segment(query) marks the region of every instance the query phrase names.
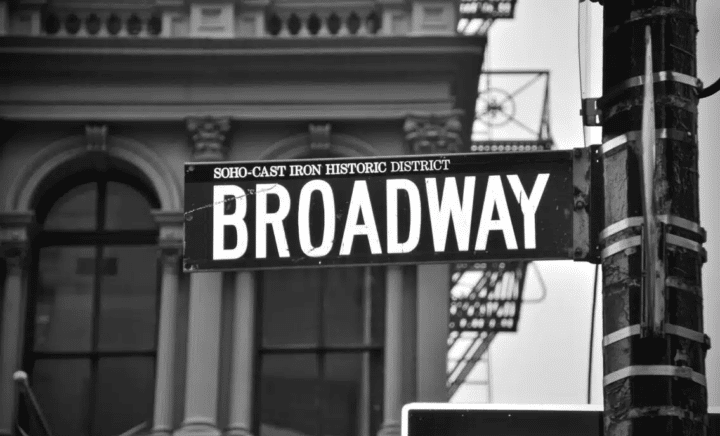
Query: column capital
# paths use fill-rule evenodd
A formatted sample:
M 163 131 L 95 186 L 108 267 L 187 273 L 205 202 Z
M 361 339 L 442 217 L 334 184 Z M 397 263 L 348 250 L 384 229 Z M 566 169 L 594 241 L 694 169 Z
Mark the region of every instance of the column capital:
M 230 121 L 229 117 L 191 117 L 186 119 L 186 124 L 191 141 L 191 145 L 193 152 L 193 159 L 199 161 L 217 161 L 226 159 L 229 147 L 227 143 L 227 134 L 230 129 Z
M 458 109 L 446 112 L 438 113 L 408 113 L 404 125 L 405 139 L 410 154 L 431 154 L 460 152 L 463 148 L 461 116 L 464 112 Z
M 331 123 L 319 124 L 310 123 L 308 127 L 309 139 L 309 146 L 311 150 L 328 151 L 331 147 Z
M 86 143 L 87 149 L 90 151 L 107 152 L 107 140 L 108 126 L 104 124 L 89 123 L 85 125 Z

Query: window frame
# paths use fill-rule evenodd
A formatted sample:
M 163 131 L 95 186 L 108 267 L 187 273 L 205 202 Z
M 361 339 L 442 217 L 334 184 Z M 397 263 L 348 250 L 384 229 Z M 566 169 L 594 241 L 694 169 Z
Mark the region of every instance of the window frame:
M 110 182 L 122 184 L 134 189 L 148 201 L 151 210 L 159 208 L 161 204 L 154 192 L 137 179 L 120 171 L 91 169 L 77 172 L 63 179 L 45 192 L 35 203 L 35 208 L 39 231 L 32 238 L 30 246 L 30 266 L 28 280 L 28 294 L 25 312 L 25 335 L 23 339 L 23 351 L 22 366 L 30 376 L 31 384 L 35 362 L 42 360 L 83 359 L 89 362 L 89 394 L 86 405 L 87 418 L 86 431 L 88 436 L 95 436 L 97 400 L 99 396 L 98 387 L 100 361 L 104 358 L 129 357 L 150 357 L 152 361 L 153 386 L 151 403 L 154 407 L 156 369 L 159 335 L 162 280 L 161 260 L 156 258 L 155 311 L 154 345 L 152 349 L 138 350 L 124 349 L 99 351 L 102 291 L 102 263 L 104 247 L 135 246 L 159 247 L 159 229 L 146 230 L 130 229 L 108 231 L 104 229 L 107 200 L 107 187 Z M 40 257 L 40 250 L 47 247 L 68 247 L 89 246 L 95 250 L 94 280 L 92 302 L 91 346 L 90 351 L 77 351 L 61 352 L 35 351 L 35 322 L 38 301 Z M 75 188 L 86 183 L 95 183 L 97 191 L 95 216 L 96 228 L 85 230 L 44 230 L 43 225 L 49 213 L 60 198 Z M 25 407 L 19 407 L 18 420 L 25 429 L 31 419 Z
M 384 283 L 381 287 L 382 298 L 381 313 L 377 314 L 372 312 L 372 299 L 368 309 L 363 296 L 363 329 L 370 329 L 362 335 L 370 337 L 367 341 L 363 338 L 364 344 L 330 345 L 325 343 L 325 286 L 313 290 L 318 294 L 316 319 L 317 323 L 316 344 L 304 344 L 264 345 L 263 340 L 264 297 L 265 290 L 263 273 L 276 273 L 276 271 L 257 271 L 256 276 L 256 302 L 255 332 L 253 404 L 253 415 L 252 431 L 254 435 L 261 436 L 262 414 L 262 375 L 263 355 L 314 355 L 316 359 L 317 376 L 315 380 L 317 388 L 315 395 L 320 400 L 315 408 L 317 419 L 316 434 L 311 436 L 325 436 L 323 427 L 324 409 L 322 404 L 323 392 L 326 376 L 325 362 L 328 355 L 356 354 L 362 357 L 361 367 L 363 372 L 372 370 L 372 359 L 380 359 L 382 363 L 381 386 L 384 386 L 385 330 L 386 292 Z M 373 380 L 371 376 L 364 380 L 360 391 L 366 391 L 368 396 L 367 400 L 367 422 L 360 422 L 369 434 L 363 435 L 363 429 L 359 427 L 357 436 L 374 436 L 372 432 L 373 426 L 380 430 L 384 405 L 384 388 L 381 388 L 380 417 L 373 419 L 372 399 Z M 373 277 L 385 279 L 386 268 L 379 266 L 347 267 L 363 269 L 362 279 L 363 295 L 369 286 L 371 299 L 374 294 L 372 287 Z M 367 322 L 367 309 L 371 316 L 380 316 L 382 324 L 381 342 L 373 341 L 372 327 Z M 316 268 L 321 271 L 329 267 Z

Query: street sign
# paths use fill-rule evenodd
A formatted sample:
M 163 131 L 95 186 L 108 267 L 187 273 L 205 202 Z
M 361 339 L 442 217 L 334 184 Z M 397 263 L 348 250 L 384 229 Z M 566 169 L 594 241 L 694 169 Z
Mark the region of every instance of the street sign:
M 573 259 L 573 213 L 574 209 L 573 150 L 558 151 L 438 155 L 220 163 L 189 163 L 185 165 L 185 233 L 184 266 L 186 271 L 230 270 L 342 265 L 473 262 L 490 260 Z
M 402 411 L 401 436 L 466 436 L 470 435 L 483 436 L 603 436 L 603 410 L 601 405 L 511 405 L 489 404 L 435 403 L 412 403 L 404 406 Z M 720 408 L 708 408 L 708 436 L 720 436 Z
M 571 406 L 567 405 L 510 405 L 488 404 L 436 403 L 411 403 L 404 407 L 402 413 L 401 436 L 466 436 L 470 435 L 489 436 L 603 436 L 602 406 L 586 405 Z

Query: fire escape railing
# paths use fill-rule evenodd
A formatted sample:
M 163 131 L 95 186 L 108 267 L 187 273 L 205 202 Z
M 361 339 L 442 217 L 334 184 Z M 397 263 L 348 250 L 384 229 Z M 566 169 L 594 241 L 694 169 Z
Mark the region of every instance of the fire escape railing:
M 471 373 L 477 363 L 486 352 L 498 332 L 516 332 L 519 317 L 525 271 L 527 266 L 526 262 L 490 262 L 492 263 L 456 264 L 452 277 L 452 286 L 450 294 L 450 336 L 448 340 L 450 354 L 460 353 L 461 357 L 451 360 L 448 372 L 448 385 L 449 399 L 453 396 Z
M 450 333 L 448 339 L 448 393 L 451 400 L 462 385 L 466 383 L 476 365 L 480 362 L 499 332 L 516 332 L 522 301 L 522 291 L 528 263 L 523 262 L 494 262 L 496 263 L 457 264 L 452 274 L 450 304 Z M 549 105 L 549 72 L 544 70 L 508 70 L 502 71 L 484 71 L 481 76 L 471 150 L 473 152 L 516 152 L 549 150 L 555 147 L 550 128 Z

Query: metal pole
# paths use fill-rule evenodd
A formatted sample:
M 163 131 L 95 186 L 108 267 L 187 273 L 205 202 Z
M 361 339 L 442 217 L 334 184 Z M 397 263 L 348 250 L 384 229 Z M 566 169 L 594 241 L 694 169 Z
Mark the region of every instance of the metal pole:
M 698 96 L 702 86 L 696 78 L 696 0 L 604 0 L 603 96 L 597 105 L 602 112 L 605 210 L 603 231 L 600 236 L 603 246 L 603 295 L 605 435 L 707 435 L 707 400 L 705 357 L 710 341 L 704 333 L 701 280 L 701 267 L 705 260 L 705 233 L 699 224 L 697 117 Z

